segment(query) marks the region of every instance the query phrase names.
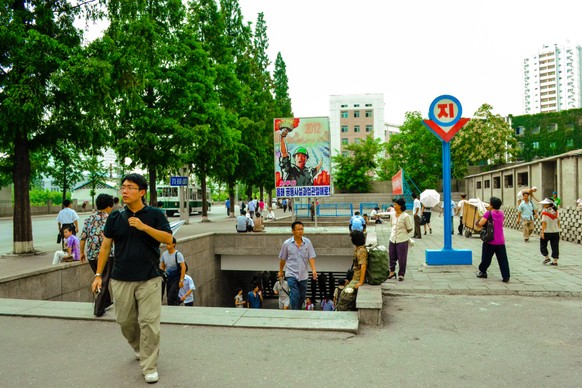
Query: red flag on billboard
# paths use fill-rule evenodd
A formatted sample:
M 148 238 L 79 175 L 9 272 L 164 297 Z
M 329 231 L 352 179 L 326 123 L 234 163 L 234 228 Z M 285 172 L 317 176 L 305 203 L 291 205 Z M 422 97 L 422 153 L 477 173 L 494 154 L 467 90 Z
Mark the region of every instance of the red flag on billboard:
M 392 177 L 392 194 L 395 195 L 403 195 L 402 169 L 399 172 Z

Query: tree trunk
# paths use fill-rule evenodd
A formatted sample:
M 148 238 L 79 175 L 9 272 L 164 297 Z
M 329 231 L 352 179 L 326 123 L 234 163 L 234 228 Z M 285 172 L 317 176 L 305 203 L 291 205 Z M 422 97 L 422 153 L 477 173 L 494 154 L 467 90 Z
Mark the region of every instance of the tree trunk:
M 208 222 L 208 205 L 207 192 L 207 188 L 206 175 L 201 175 L 200 178 L 201 182 L 202 200 L 202 217 L 201 222 Z
M 17 130 L 15 142 L 15 166 L 13 174 L 14 190 L 13 236 L 13 253 L 17 254 L 34 253 L 34 249 L 32 227 L 32 219 L 31 215 L 29 191 L 30 183 L 30 172 L 31 170 L 29 152 L 30 153 L 28 140 L 26 135 L 19 130 Z
M 264 188 L 262 185 L 260 188 L 260 200 L 263 201 L 264 201 Z
M 229 210 L 230 218 L 234 218 L 235 216 L 234 212 L 235 204 L 235 184 L 233 183 L 228 183 L 228 191 L 230 203 L 230 208 Z
M 149 205 L 153 207 L 157 207 L 157 195 L 156 184 L 157 176 L 155 168 L 149 168 Z
M 66 170 L 67 164 L 65 161 L 63 164 L 63 192 L 62 201 L 63 203 L 66 199 L 67 185 L 67 172 Z

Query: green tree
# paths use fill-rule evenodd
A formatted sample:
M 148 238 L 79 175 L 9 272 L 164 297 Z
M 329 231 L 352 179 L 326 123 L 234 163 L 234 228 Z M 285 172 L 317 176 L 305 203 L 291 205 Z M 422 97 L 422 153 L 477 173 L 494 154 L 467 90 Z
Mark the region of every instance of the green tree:
M 17 0 L 0 0 L 0 134 L 2 138 L 0 154 L 13 155 L 13 159 L 1 162 L 4 173 L 11 170 L 15 198 L 14 207 L 13 252 L 18 253 L 34 252 L 29 191 L 31 178 L 35 173 L 32 161 L 43 149 L 51 149 L 58 139 L 70 138 L 71 144 L 78 144 L 79 139 L 88 136 L 91 128 L 85 128 L 79 119 L 95 108 L 85 104 L 85 97 L 99 94 L 99 88 L 91 89 L 84 80 L 106 78 L 102 73 L 104 68 L 82 53 L 80 31 L 75 28 L 74 21 L 98 2 L 90 1 L 77 6 L 65 1 Z M 82 73 L 78 71 L 80 62 L 84 63 Z M 99 101 L 106 99 L 102 95 Z M 71 88 L 75 83 L 76 89 Z M 68 122 L 66 126 L 60 124 Z
M 334 181 L 336 188 L 345 192 L 356 193 L 369 192 L 373 178 L 373 171 L 378 167 L 377 157 L 383 148 L 382 143 L 380 139 L 375 139 L 370 134 L 365 140 L 359 144 L 349 144 L 344 148 L 349 152 L 346 156 L 339 154 L 333 157 L 334 167 Z
M 83 164 L 84 169 L 88 174 L 87 179 L 89 183 L 91 188 L 90 192 L 92 203 L 91 202 L 92 209 L 95 209 L 95 198 L 97 185 L 101 182 L 103 182 L 107 175 L 108 170 L 104 167 L 103 163 L 99 160 L 98 155 L 96 151 L 92 151 L 92 152 L 85 160 Z
M 247 196 L 251 196 L 253 186 L 258 186 L 263 200 L 263 189 L 271 190 L 274 188 L 273 167 L 274 144 L 273 139 L 273 121 L 275 117 L 275 107 L 273 93 L 273 81 L 269 71 L 270 61 L 267 54 L 269 43 L 267 33 L 267 27 L 263 13 L 259 13 L 256 22 L 253 36 L 252 51 L 252 61 L 251 72 L 253 76 L 251 83 L 251 97 L 252 109 L 248 116 L 257 126 L 251 126 L 257 130 L 249 132 L 248 144 L 255 145 L 251 151 L 254 157 L 253 169 L 254 173 L 246 183 L 248 188 Z M 245 132 L 242 140 L 246 142 L 244 138 Z
M 277 117 L 293 117 L 292 105 L 288 90 L 289 89 L 285 63 L 280 52 L 279 52 L 275 61 L 274 82 L 275 104 L 276 109 L 275 113 Z
M 114 104 L 111 110 L 113 116 L 109 118 L 112 123 L 114 139 L 113 146 L 120 159 L 131 158 L 130 169 L 139 166 L 147 170 L 149 182 L 149 204 L 154 205 L 157 201 L 156 183 L 159 176 L 163 176 L 170 170 L 181 166 L 181 149 L 191 138 L 190 132 L 179 124 L 183 112 L 179 111 L 173 92 L 177 88 L 175 70 L 179 47 L 178 35 L 185 17 L 185 8 L 180 0 L 164 0 L 140 1 L 110 0 L 107 4 L 110 23 L 101 42 L 108 47 L 107 59 L 116 70 L 112 78 L 114 89 Z
M 235 64 L 226 29 L 225 14 L 220 12 L 214 0 L 201 0 L 189 2 L 189 30 L 207 52 L 209 57 L 206 72 L 212 72 L 213 82 L 205 92 L 207 96 L 205 108 L 207 120 L 203 123 L 198 120 L 193 120 L 192 125 L 201 125 L 211 131 L 212 136 L 207 137 L 201 132 L 194 144 L 189 160 L 196 172 L 201 182 L 204 202 L 203 221 L 207 216 L 205 194 L 206 178 L 213 178 L 219 181 L 228 181 L 233 176 L 239 159 L 237 142 L 240 138 L 238 131 L 238 113 L 242 105 L 243 98 L 241 84 L 237 77 Z M 203 127 L 198 127 L 197 131 L 201 131 Z M 229 4 L 233 7 L 237 4 Z
M 66 199 L 72 188 L 83 179 L 84 163 L 76 148 L 71 145 L 67 140 L 60 140 L 51 151 L 46 153 L 46 159 L 52 162 L 43 169 L 46 175 L 52 178 L 52 184 L 62 189 L 62 200 Z
M 436 188 L 439 181 L 442 175 L 442 142 L 428 130 L 422 123 L 423 120 L 420 112 L 407 112 L 405 115 L 405 120 L 403 124 L 400 128 L 400 133 L 393 135 L 389 141 L 386 150 L 389 157 L 384 165 L 385 177 L 390 177 L 397 173 L 400 168 L 404 169 L 406 173 L 420 189 L 429 188 Z
M 468 165 L 480 165 L 491 166 L 501 164 L 515 159 L 519 152 L 513 130 L 507 121 L 501 115 L 492 113 L 493 107 L 488 104 L 483 104 L 474 114 L 472 119 L 456 134 L 451 143 L 451 158 L 453 162 L 453 177 L 460 178 L 465 177 Z
M 243 137 L 250 138 L 248 131 L 252 123 L 250 119 L 250 112 L 253 105 L 248 103 L 250 99 L 250 83 L 253 78 L 251 74 L 252 56 L 252 30 L 249 24 L 245 24 L 238 0 L 221 0 L 220 4 L 225 26 L 225 37 L 231 52 L 235 66 L 235 72 L 240 84 L 240 105 L 235 108 L 236 121 L 232 126 L 233 148 L 230 152 L 230 155 L 236 156 L 236 163 L 233 170 L 224 177 L 231 205 L 231 217 L 234 217 L 235 189 L 237 182 L 247 181 L 252 173 L 250 168 L 252 161 L 251 147 L 242 141 Z

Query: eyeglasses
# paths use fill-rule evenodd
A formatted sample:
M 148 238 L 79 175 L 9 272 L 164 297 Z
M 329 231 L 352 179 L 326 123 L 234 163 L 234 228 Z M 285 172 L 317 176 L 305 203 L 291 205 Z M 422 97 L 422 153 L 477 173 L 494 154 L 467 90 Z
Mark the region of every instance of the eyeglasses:
M 123 185 L 120 187 L 120 191 L 131 190 L 140 190 L 139 187 L 127 186 Z

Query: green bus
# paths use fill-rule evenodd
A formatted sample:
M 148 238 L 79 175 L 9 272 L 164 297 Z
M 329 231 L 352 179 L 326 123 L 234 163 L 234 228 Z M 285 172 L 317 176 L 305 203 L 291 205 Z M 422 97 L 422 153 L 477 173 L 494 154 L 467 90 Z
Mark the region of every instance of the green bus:
M 164 210 L 169 218 L 179 213 L 180 206 L 179 199 L 179 186 L 159 185 L 157 187 L 157 200 L 162 202 Z M 188 206 L 189 214 L 201 214 L 203 210 L 202 205 L 202 190 L 198 187 L 193 187 L 187 186 L 188 194 Z M 207 199 L 211 198 L 209 189 L 207 191 Z M 208 203 L 208 210 L 210 210 L 210 203 Z

